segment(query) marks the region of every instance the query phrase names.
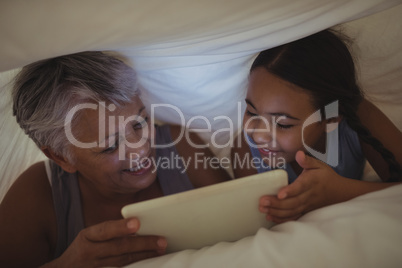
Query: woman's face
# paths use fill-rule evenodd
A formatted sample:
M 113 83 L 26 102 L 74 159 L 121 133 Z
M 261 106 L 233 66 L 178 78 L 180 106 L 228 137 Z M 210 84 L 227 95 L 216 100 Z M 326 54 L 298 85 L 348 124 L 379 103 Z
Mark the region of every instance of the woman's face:
M 79 177 L 90 183 L 99 191 L 106 194 L 118 194 L 133 193 L 146 188 L 152 184 L 156 178 L 156 174 L 152 159 L 155 155 L 155 149 L 150 146 L 154 143 L 154 128 L 149 119 L 145 107 L 139 97 L 134 97 L 132 102 L 128 105 L 118 108 L 107 103 L 103 106 L 98 104 L 97 109 L 83 109 L 77 120 L 77 125 L 73 128 L 80 131 L 73 131 L 75 138 L 81 142 L 86 143 L 96 142 L 96 146 L 92 148 L 80 148 L 80 146 L 72 146 L 72 152 L 75 159 L 74 166 L 78 172 Z
M 250 73 L 249 84 L 246 99 L 247 106 L 243 121 L 243 128 L 251 139 L 255 142 L 265 162 L 269 165 L 274 166 L 284 162 L 289 163 L 295 161 L 295 155 L 298 150 L 306 151 L 304 144 L 308 146 L 319 150 L 322 147 L 325 128 L 325 124 L 321 122 L 315 123 L 303 128 L 303 124 L 307 118 L 316 111 L 312 104 L 311 98 L 307 91 L 281 79 L 262 68 L 257 68 Z M 302 131 L 304 135 L 304 143 L 302 137 Z

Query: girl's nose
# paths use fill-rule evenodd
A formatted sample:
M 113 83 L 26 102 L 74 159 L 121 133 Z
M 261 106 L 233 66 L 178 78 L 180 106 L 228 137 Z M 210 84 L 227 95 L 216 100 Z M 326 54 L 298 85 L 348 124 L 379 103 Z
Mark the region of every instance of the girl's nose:
M 250 136 L 257 145 L 265 145 L 271 142 L 272 140 L 272 135 L 270 126 L 268 121 L 264 118 L 255 118 L 249 125 L 248 129 L 246 129 L 247 134 Z

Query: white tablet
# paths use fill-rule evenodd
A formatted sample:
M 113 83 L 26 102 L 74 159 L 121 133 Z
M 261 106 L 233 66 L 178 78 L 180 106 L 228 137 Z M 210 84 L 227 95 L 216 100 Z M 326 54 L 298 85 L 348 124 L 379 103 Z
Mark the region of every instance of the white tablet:
M 264 195 L 274 195 L 287 184 L 287 173 L 283 170 L 276 170 L 267 172 L 209 186 L 189 191 L 128 205 L 122 208 L 122 217 L 137 217 L 142 223 L 138 235 L 157 235 L 164 236 L 168 241 L 167 253 L 188 249 L 197 249 L 224 241 L 231 242 L 255 234 L 260 227 L 269 228 L 275 223 L 266 221 L 265 215 L 258 210 L 259 198 Z

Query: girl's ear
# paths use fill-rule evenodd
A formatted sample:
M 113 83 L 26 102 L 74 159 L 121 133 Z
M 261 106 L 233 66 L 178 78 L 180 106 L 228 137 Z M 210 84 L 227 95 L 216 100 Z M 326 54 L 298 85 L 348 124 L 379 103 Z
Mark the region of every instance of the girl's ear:
M 326 119 L 326 131 L 327 133 L 331 132 L 336 129 L 341 121 L 342 121 L 343 117 L 340 115 L 339 116 L 328 119 Z
M 66 158 L 56 154 L 50 149 L 46 147 L 42 147 L 44 148 L 41 148 L 42 152 L 50 159 L 52 160 L 58 165 L 65 171 L 69 173 L 75 173 L 77 170 L 73 164 L 68 160 Z

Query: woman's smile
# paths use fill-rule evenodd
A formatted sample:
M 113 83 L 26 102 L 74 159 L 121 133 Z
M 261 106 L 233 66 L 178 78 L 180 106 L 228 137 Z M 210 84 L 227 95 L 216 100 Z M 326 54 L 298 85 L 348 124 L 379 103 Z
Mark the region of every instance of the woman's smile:
M 144 160 L 139 163 L 135 166 L 131 168 L 125 169 L 122 171 L 126 174 L 136 176 L 144 175 L 145 174 L 152 171 L 153 165 L 153 160 L 152 162 L 149 158 L 145 158 Z

